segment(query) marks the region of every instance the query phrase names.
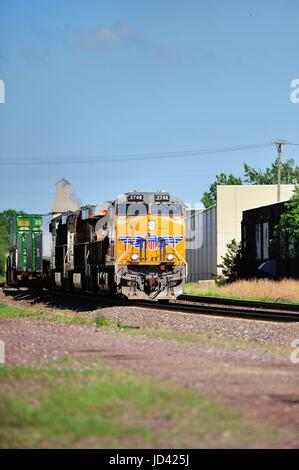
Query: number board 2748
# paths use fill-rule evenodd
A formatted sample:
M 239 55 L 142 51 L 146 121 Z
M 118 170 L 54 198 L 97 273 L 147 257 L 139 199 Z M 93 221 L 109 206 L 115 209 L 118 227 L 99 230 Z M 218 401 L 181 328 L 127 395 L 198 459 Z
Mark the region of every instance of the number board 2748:
M 143 195 L 144 194 L 135 193 L 134 194 L 130 194 L 127 196 L 127 200 L 130 202 L 139 202 L 144 200 Z
M 155 194 L 154 196 L 154 200 L 158 202 L 158 201 L 161 202 L 169 202 L 170 198 L 169 194 Z

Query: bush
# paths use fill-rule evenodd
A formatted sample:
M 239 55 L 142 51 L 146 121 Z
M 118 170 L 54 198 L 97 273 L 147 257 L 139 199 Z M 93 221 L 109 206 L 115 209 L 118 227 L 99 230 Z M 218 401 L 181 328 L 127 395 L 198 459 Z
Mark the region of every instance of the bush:
M 226 254 L 222 258 L 223 262 L 217 266 L 222 270 L 222 274 L 215 274 L 214 277 L 215 282 L 219 285 L 223 285 L 224 284 L 233 282 L 237 280 L 239 276 L 241 260 L 241 244 L 237 243 L 234 238 L 227 246 L 227 250 Z
M 101 327 L 109 326 L 110 325 L 110 321 L 104 317 L 99 315 L 97 315 L 95 319 L 95 322 L 96 326 Z

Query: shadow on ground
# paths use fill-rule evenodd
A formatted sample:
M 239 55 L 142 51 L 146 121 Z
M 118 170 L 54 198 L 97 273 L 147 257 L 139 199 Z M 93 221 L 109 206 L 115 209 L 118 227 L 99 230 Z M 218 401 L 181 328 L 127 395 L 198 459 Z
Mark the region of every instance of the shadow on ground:
M 10 298 L 15 301 L 25 301 L 33 306 L 41 305 L 62 310 L 73 310 L 77 312 L 88 312 L 114 306 L 120 303 L 115 299 L 99 296 L 90 298 L 88 296 L 78 295 L 72 295 L 71 293 L 59 292 L 51 293 L 45 290 L 35 290 L 24 288 L 20 289 L 14 288 L 4 288 L 3 292 L 7 298 Z

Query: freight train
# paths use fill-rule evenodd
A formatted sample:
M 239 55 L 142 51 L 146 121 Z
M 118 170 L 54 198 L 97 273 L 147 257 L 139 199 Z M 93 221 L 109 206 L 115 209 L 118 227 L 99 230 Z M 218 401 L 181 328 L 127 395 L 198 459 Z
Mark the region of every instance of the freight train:
M 187 274 L 186 251 L 186 229 L 185 222 L 186 206 L 182 201 L 168 193 L 162 192 L 129 192 L 113 201 L 108 201 L 97 206 L 85 206 L 76 211 L 41 215 L 17 215 L 11 223 L 10 249 L 7 261 L 7 285 L 38 285 L 58 290 L 79 291 L 92 294 L 105 293 L 125 297 L 129 299 L 146 299 L 163 301 L 176 298 L 183 293 L 184 285 Z

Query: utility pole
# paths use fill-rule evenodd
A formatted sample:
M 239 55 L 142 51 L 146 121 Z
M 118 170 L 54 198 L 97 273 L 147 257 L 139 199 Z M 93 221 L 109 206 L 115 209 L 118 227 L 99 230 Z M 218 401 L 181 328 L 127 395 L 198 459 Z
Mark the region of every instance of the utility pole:
M 280 200 L 281 194 L 281 178 L 282 158 L 282 151 L 283 145 L 287 144 L 287 141 L 283 140 L 278 140 L 274 142 L 276 146 L 278 154 L 277 165 L 277 202 L 281 201 Z

